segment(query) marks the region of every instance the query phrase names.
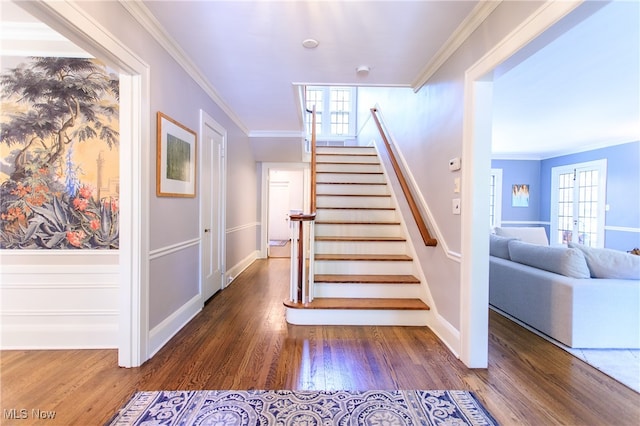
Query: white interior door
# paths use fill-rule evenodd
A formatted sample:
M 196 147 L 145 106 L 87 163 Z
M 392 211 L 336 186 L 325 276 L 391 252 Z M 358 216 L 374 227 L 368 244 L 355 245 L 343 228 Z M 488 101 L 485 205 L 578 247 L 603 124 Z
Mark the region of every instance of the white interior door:
M 304 198 L 304 174 L 302 170 L 282 170 L 270 169 L 268 177 L 269 180 L 267 216 L 268 223 L 267 230 L 267 236 L 268 240 L 279 240 L 281 241 L 290 239 L 289 214 L 291 210 L 303 210 Z M 267 246 L 267 256 L 269 256 L 269 243 Z
M 290 186 L 288 181 L 270 182 L 269 191 L 268 234 L 269 240 L 288 240 L 290 236 L 289 224 L 288 217 L 290 201 Z
M 203 300 L 205 301 L 223 287 L 224 281 L 223 256 L 224 250 L 224 217 L 223 213 L 224 187 L 224 151 L 225 131 L 209 119 L 202 123 L 200 191 L 201 198 L 201 228 L 202 232 L 201 267 L 201 281 Z

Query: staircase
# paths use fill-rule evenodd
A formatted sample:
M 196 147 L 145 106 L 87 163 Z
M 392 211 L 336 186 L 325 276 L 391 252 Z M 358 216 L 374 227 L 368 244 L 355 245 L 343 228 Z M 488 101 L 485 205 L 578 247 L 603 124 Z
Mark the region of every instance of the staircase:
M 375 148 L 355 146 L 318 146 L 317 151 L 316 184 L 315 257 L 314 269 L 314 300 L 305 304 L 285 301 L 288 322 L 295 324 L 389 325 L 426 325 L 429 308 L 419 296 L 425 294 L 416 273 L 416 267 L 412 258 L 397 209 Z

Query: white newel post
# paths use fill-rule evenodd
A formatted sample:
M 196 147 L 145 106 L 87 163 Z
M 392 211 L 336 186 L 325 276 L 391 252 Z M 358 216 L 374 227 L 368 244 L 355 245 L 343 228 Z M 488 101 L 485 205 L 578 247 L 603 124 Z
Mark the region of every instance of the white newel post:
M 291 211 L 289 216 L 291 229 L 291 257 L 290 294 L 291 301 L 304 304 L 310 302 L 313 298 L 313 263 L 313 238 L 315 214 L 303 214 L 296 211 Z M 307 250 L 309 250 L 309 276 L 307 276 L 307 268 L 305 264 Z M 304 235 L 305 228 L 307 228 L 308 236 Z M 304 222 L 309 222 L 309 226 L 305 227 Z M 309 243 L 309 248 L 304 246 Z

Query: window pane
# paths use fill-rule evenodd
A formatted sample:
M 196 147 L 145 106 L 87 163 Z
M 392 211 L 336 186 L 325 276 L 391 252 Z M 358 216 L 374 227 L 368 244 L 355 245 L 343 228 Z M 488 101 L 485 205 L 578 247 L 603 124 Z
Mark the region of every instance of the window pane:
M 323 90 L 319 89 L 311 89 L 307 88 L 306 93 L 306 109 L 311 111 L 315 105 L 316 111 L 316 132 L 318 135 L 321 131 L 322 126 L 323 96 Z M 312 114 L 306 114 L 305 120 L 307 133 L 311 135 Z
M 335 112 L 331 111 L 331 135 L 344 135 L 348 134 L 349 130 L 349 113 L 345 112 Z
M 330 104 L 331 120 L 330 133 L 333 135 L 345 135 L 349 133 L 349 124 L 351 105 L 351 89 L 345 88 L 331 88 L 330 93 Z

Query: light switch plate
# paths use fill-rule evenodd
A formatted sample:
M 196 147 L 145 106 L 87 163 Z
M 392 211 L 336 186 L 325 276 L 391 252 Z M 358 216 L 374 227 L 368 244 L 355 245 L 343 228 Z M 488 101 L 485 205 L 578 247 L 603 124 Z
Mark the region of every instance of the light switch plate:
M 460 198 L 456 198 L 452 200 L 452 212 L 454 215 L 458 215 L 460 214 L 461 206 L 461 200 Z

